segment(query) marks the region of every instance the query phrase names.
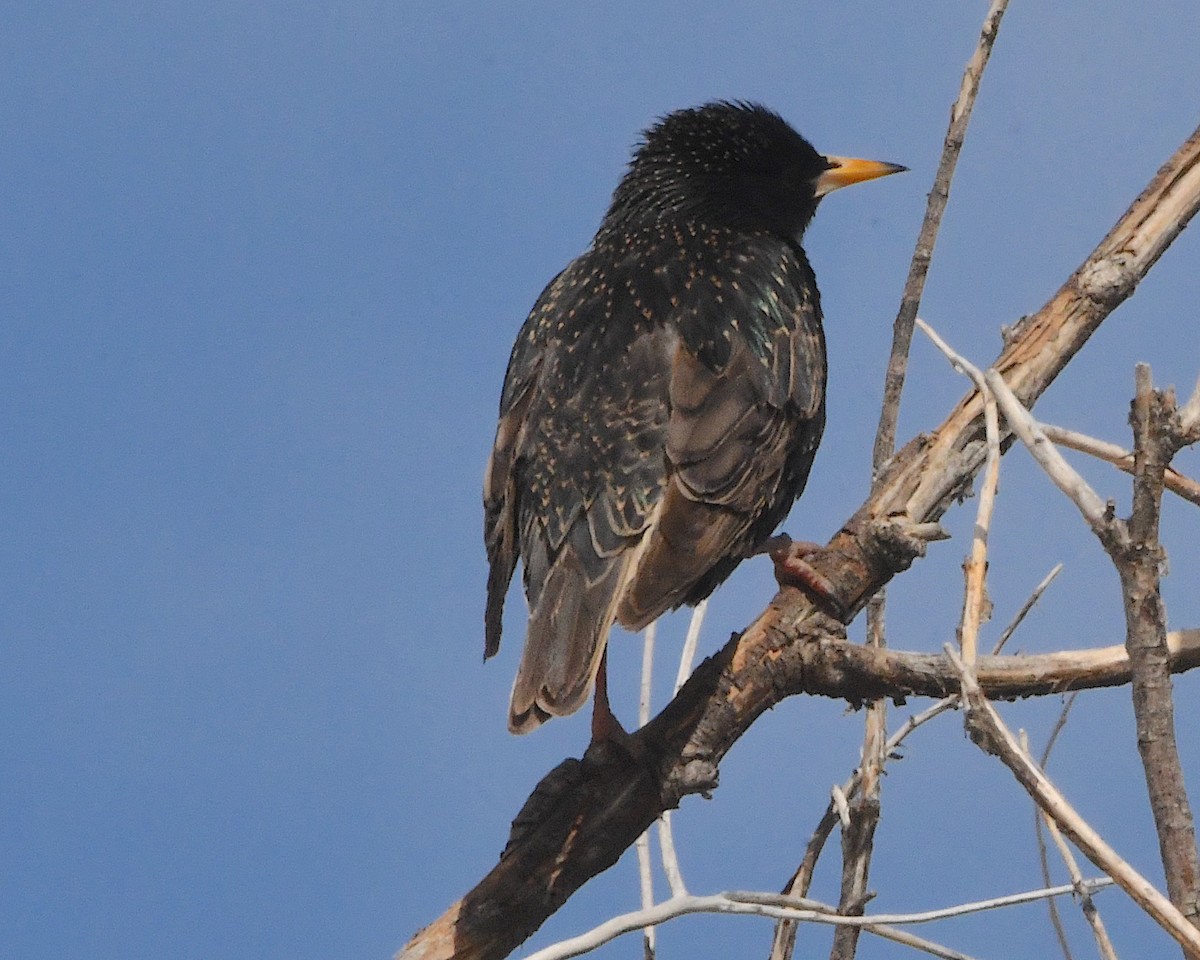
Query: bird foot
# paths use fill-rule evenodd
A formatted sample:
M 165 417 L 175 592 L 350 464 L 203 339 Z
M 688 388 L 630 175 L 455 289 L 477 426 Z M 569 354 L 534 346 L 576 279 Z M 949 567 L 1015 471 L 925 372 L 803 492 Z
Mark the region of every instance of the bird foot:
M 779 534 L 763 543 L 754 553 L 767 553 L 773 562 L 776 580 L 780 587 L 794 587 L 803 591 L 817 604 L 840 619 L 846 610 L 835 585 L 809 562 L 809 558 L 817 557 L 824 552 L 824 546 L 808 541 L 794 541 L 788 534 Z

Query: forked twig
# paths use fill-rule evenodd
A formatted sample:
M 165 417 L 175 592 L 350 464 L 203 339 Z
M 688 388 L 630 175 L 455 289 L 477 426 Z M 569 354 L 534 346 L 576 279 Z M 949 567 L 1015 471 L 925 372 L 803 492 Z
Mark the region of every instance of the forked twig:
M 983 481 L 980 489 L 970 555 L 964 564 L 965 592 L 959 640 L 964 659 L 971 664 L 976 660 L 979 630 L 982 622 L 991 613 L 986 586 L 988 539 L 999 479 L 1000 451 L 1000 434 L 996 402 L 982 372 L 950 347 L 927 323 L 918 317 L 915 322 L 945 356 L 954 368 L 972 380 L 983 397 L 984 404 L 986 455 Z
M 1092 863 L 1113 879 L 1145 911 L 1192 956 L 1200 960 L 1200 930 L 1190 924 L 1173 904 L 1114 850 L 1077 812 L 1017 741 L 980 689 L 973 669 L 960 658 L 952 646 L 948 644 L 943 648 L 960 675 L 963 699 L 968 712 L 968 728 L 974 741 L 986 752 L 998 757 L 1009 769 L 1042 810 L 1046 812 Z

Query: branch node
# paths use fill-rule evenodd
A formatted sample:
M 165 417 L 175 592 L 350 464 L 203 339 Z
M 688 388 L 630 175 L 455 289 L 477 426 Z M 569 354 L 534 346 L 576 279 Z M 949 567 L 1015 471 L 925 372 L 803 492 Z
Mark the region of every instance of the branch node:
M 1081 270 L 1078 276 L 1079 288 L 1082 294 L 1099 306 L 1111 308 L 1121 303 L 1130 295 L 1138 279 L 1135 259 L 1128 251 L 1118 251 L 1089 261 Z
M 866 532 L 871 555 L 888 570 L 898 573 L 908 569 L 914 560 L 924 556 L 929 542 L 950 539 L 949 535 L 941 525 L 935 522 L 917 523 L 902 514 L 873 521 Z

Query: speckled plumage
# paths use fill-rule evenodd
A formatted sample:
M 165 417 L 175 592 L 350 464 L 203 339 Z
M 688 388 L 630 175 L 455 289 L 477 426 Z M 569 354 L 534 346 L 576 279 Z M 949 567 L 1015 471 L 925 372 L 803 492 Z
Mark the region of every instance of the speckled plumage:
M 815 182 L 832 165 L 770 110 L 747 104 L 717 103 L 672 114 L 647 132 L 591 246 L 548 284 L 517 337 L 506 374 L 496 439 L 485 480 L 485 534 L 490 565 L 486 619 L 486 656 L 498 651 L 505 594 L 519 558 L 530 612 L 525 649 L 512 695 L 509 728 L 520 733 L 579 708 L 588 698 L 612 622 L 638 630 L 669 609 L 706 598 L 779 524 L 803 489 L 824 427 L 826 357 L 817 282 L 799 241 L 818 203 Z

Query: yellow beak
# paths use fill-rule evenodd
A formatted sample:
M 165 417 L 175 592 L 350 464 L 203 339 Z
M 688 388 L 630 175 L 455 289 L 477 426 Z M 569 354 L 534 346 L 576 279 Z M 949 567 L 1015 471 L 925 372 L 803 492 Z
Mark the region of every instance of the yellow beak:
M 839 188 L 904 171 L 909 169 L 901 165 L 885 162 L 829 155 L 824 158 L 832 166 L 815 180 L 815 196 L 819 198 Z

